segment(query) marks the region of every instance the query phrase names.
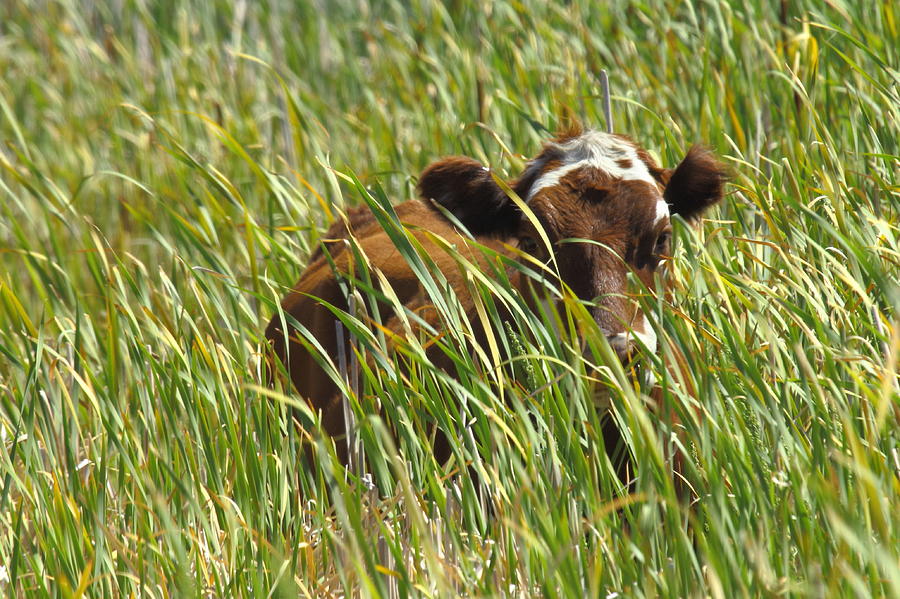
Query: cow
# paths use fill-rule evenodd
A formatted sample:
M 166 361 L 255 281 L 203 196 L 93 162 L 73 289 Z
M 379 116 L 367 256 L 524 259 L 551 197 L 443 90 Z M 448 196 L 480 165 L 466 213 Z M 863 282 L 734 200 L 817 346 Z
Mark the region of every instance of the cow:
M 703 212 L 721 199 L 727 178 L 725 168 L 708 149 L 693 145 L 676 168 L 661 168 L 647 152 L 627 136 L 574 127 L 546 143 L 516 179 L 502 186 L 488 168 L 468 157 L 448 157 L 431 164 L 422 172 L 417 186 L 420 197 L 395 206 L 396 215 L 419 242 L 456 293 L 464 310 L 474 316 L 475 302 L 455 258 L 436 244 L 437 237 L 458 248 L 470 248 L 472 239 L 486 249 L 521 259 L 526 254 L 543 263 L 554 258 L 559 278 L 579 298 L 588 303 L 598 326 L 621 361 L 631 360 L 637 346 L 651 352 L 656 349 L 656 337 L 636 302 L 629 298 L 628 278 L 631 272 L 650 290 L 669 249 L 673 214 L 696 224 Z M 430 305 L 419 279 L 370 210 L 357 207 L 329 228 L 293 289 L 286 296 L 265 331 L 273 367 L 275 357 L 283 364 L 296 390 L 320 417 L 323 431 L 335 439 L 347 433 L 340 389 L 320 366 L 291 323 L 296 319 L 336 364 L 340 348 L 350 344 L 336 337 L 336 317 L 328 305 L 347 311 L 348 301 L 340 279 L 354 270 L 354 256 L 361 251 L 368 258 L 369 268 L 381 272 L 401 304 L 421 315 L 430 324 L 437 324 L 440 316 Z M 401 321 L 386 304 L 381 315 L 386 330 L 402 333 Z M 438 436 L 433 452 L 440 463 L 449 458 L 449 445 Z M 522 289 L 534 281 L 515 271 L 509 280 Z M 431 356 L 437 365 L 450 371 L 453 364 L 438 352 Z M 337 455 L 346 466 L 348 455 L 345 443 L 337 443 Z M 476 264 L 483 263 L 484 256 L 473 249 L 466 257 Z M 347 241 L 353 236 L 356 250 Z

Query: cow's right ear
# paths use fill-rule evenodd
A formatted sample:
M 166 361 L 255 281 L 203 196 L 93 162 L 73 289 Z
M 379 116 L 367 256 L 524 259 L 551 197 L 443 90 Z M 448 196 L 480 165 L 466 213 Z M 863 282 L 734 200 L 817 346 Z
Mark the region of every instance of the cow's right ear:
M 729 179 L 725 168 L 710 151 L 698 146 L 692 146 L 685 157 L 675 169 L 663 171 L 660 176 L 660 180 L 665 186 L 664 197 L 669 206 L 672 214 L 678 214 L 690 222 L 698 222 L 704 211 L 722 199 L 725 185 Z
M 420 176 L 418 191 L 423 198 L 432 200 L 443 207 L 452 214 L 474 235 L 487 234 L 487 235 L 508 233 L 515 229 L 519 221 L 519 211 L 495 181 L 489 169 L 473 159 L 465 157 L 449 157 L 436 162 L 427 167 Z

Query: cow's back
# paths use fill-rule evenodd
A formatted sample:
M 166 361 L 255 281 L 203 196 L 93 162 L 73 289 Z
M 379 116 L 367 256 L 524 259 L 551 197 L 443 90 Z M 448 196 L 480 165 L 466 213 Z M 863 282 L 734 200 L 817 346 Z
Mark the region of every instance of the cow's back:
M 367 261 L 373 282 L 377 280 L 373 273 L 378 270 L 389 282 L 400 303 L 416 311 L 428 321 L 436 323 L 437 313 L 431 308 L 417 277 L 387 234 L 368 209 L 356 209 L 330 227 L 296 284 L 281 304 L 288 330 L 287 342 L 280 313 L 274 315 L 265 332 L 273 353 L 284 364 L 296 389 L 312 408 L 321 413 L 324 431 L 333 437 L 344 434 L 344 422 L 339 389 L 298 339 L 298 333 L 290 327 L 292 318 L 305 327 L 336 364 L 338 359 L 337 319 L 325 303 L 347 312 L 349 304 L 334 272 L 361 274 L 356 264 L 357 257 L 349 240 L 351 234 Z M 394 207 L 399 219 L 420 244 L 457 294 L 464 310 L 469 311 L 473 305 L 465 280 L 454 257 L 434 242 L 433 237 L 443 238 L 469 260 L 483 263 L 484 257 L 479 250 L 427 201 L 412 200 Z M 383 303 L 379 305 L 382 324 L 400 333 L 400 323 L 389 304 Z M 500 252 L 507 252 L 502 239 L 486 238 L 477 242 Z

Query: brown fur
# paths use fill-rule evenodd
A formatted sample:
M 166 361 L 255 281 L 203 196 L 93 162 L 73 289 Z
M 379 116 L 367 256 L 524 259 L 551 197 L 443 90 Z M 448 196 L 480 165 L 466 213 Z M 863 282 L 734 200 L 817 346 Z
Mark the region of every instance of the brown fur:
M 693 146 L 677 168 L 668 172 L 668 179 L 665 184 L 665 199 L 672 206 L 674 214 L 678 214 L 687 220 L 697 220 L 704 211 L 721 199 L 727 178 L 726 172 L 711 152 L 699 146 Z
M 353 253 L 349 248 L 348 240 L 351 233 L 368 258 L 370 271 L 379 271 L 390 281 L 392 289 L 402 304 L 418 312 L 429 324 L 438 325 L 437 311 L 431 309 L 415 274 L 369 211 L 351 213 L 347 222 L 340 221 L 331 226 L 323 239 L 324 252 L 320 247 L 298 282 L 282 302 L 282 311 L 305 326 L 336 364 L 338 357 L 338 346 L 335 326 L 336 318 L 323 302 L 345 311 L 349 306 L 332 268 L 342 273 L 356 272 Z M 305 348 L 296 330 L 288 324 L 287 337 L 280 317 L 277 313 L 269 323 L 265 334 L 271 345 L 272 352 L 285 366 L 296 389 L 310 404 L 313 409 L 321 412 L 323 429 L 331 438 L 345 435 L 341 397 L 337 386 L 318 365 L 312 353 Z M 476 263 L 483 263 L 483 255 L 472 247 L 469 239 L 458 230 L 428 201 L 414 200 L 396 206 L 396 212 L 448 280 L 466 310 L 471 310 L 474 304 L 454 259 L 433 242 L 432 235 L 453 243 L 464 256 Z M 402 325 L 388 304 L 381 304 L 380 313 L 387 329 L 402 334 Z M 481 239 L 480 244 L 502 253 L 510 253 L 502 242 L 493 239 Z M 447 361 L 438 351 L 430 356 L 436 364 L 449 368 Z M 340 458 L 345 464 L 347 458 L 345 444 L 339 442 L 336 446 Z M 442 451 L 438 458 L 445 459 L 450 456 Z
M 643 332 L 644 321 L 626 285 L 628 272 L 633 272 L 650 288 L 661 255 L 668 255 L 668 219 L 656 219 L 657 203 L 664 197 L 673 212 L 695 221 L 704 210 L 721 198 L 725 177 L 723 168 L 707 150 L 693 147 L 676 170 L 659 168 L 646 151 L 634 145 L 635 159 L 644 162 L 659 188 L 642 180 L 620 180 L 595 168 L 582 168 L 568 172 L 555 185 L 540 189 L 528 204 L 550 239 L 562 281 L 581 299 L 594 302 L 593 314 L 602 330 L 612 338 L 630 331 Z M 420 312 L 429 324 L 442 328 L 416 276 L 368 209 L 354 209 L 329 228 L 296 285 L 281 303 L 286 322 L 276 313 L 265 331 L 273 354 L 285 365 L 293 385 L 310 406 L 321 413 L 324 431 L 335 438 L 345 434 L 339 389 L 323 371 L 289 322 L 294 319 L 305 327 L 333 360 L 337 361 L 336 318 L 323 302 L 342 310 L 349 308 L 337 275 L 357 272 L 353 252 L 348 249 L 351 236 L 367 256 L 371 269 L 382 272 L 403 305 Z M 497 183 L 491 172 L 470 158 L 452 157 L 434 163 L 422 173 L 418 188 L 423 198 L 395 206 L 397 215 L 447 279 L 467 312 L 474 313 L 474 302 L 455 260 L 432 239 L 432 235 L 445 239 L 472 262 L 487 267 L 485 256 L 471 245 L 469 233 L 481 244 L 501 254 L 512 255 L 514 246 L 526 248 L 543 261 L 549 258 L 537 232 Z M 523 200 L 540 177 L 563 164 L 559 147 L 550 143 L 528 165 L 520 177 L 509 185 Z M 402 335 L 403 325 L 386 304 L 381 311 L 386 330 Z M 453 366 L 437 351 L 430 358 L 445 370 Z M 557 141 L 571 140 L 582 134 L 580 127 L 561 134 Z M 449 212 L 468 232 L 458 230 L 437 206 Z M 434 448 L 439 461 L 448 457 L 445 443 Z M 346 463 L 345 443 L 337 443 L 339 458 Z M 526 281 L 513 277 L 513 282 L 525 291 Z M 623 360 L 632 351 L 622 343 Z M 594 243 L 575 242 L 571 239 L 590 240 Z

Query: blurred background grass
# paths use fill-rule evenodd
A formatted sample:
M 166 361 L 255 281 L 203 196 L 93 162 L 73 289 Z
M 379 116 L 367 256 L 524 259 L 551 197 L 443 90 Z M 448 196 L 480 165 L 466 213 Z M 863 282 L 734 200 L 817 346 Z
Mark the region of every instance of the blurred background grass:
M 898 444 L 898 182 L 900 13 L 893 2 L 714 2 L 655 0 L 628 3 L 162 2 L 123 0 L 101 3 L 13 0 L 0 4 L 0 483 L 0 589 L 14 596 L 200 595 L 741 596 L 900 596 Z M 673 166 L 692 142 L 705 142 L 726 158 L 735 175 L 729 196 L 697 233 L 679 227 L 670 305 L 657 307 L 663 350 L 650 365 L 665 388 L 659 409 L 626 383 L 613 400 L 638 464 L 636 489 L 618 489 L 605 471 L 585 371 L 565 341 L 546 333 L 524 350 L 543 388 L 538 391 L 480 385 L 473 366 L 465 393 L 415 359 L 411 380 L 372 373 L 393 422 L 410 423 L 398 437 L 403 461 L 385 448 L 378 421 L 362 422 L 368 455 L 393 466 L 387 499 L 322 462 L 311 472 L 301 467 L 301 435 L 290 425 L 289 396 L 259 391 L 260 333 L 282 294 L 298 275 L 318 234 L 344 205 L 412 198 L 416 175 L 432 160 L 453 153 L 471 155 L 512 178 L 557 125 L 572 115 L 602 128 L 596 73 L 610 72 L 615 129 L 632 136 Z M 455 455 L 473 466 L 486 490 L 464 472 L 451 478 L 426 456 L 428 420 L 458 432 Z M 677 500 L 669 457 L 675 428 L 693 458 L 685 476 L 698 497 L 691 506 Z

